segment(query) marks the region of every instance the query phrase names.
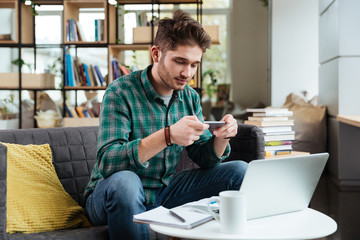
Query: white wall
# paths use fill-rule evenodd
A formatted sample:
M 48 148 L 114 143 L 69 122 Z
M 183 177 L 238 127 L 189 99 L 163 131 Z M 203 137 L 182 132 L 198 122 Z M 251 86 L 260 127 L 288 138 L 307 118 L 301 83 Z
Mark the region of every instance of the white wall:
M 268 56 L 268 8 L 263 6 L 261 2 L 257 0 L 233 0 L 230 9 L 230 25 L 231 39 L 229 40 L 230 50 L 230 66 L 232 85 L 231 89 L 233 102 L 245 107 L 249 107 L 260 102 L 266 104 L 268 99 L 268 83 L 267 78 Z
M 299 93 L 303 90 L 307 91 L 310 97 L 318 95 L 318 83 L 319 51 L 318 42 L 319 2 L 314 0 L 272 0 L 272 50 L 271 63 L 272 67 L 271 72 L 271 106 L 280 107 L 285 102 L 286 96 L 292 92 Z

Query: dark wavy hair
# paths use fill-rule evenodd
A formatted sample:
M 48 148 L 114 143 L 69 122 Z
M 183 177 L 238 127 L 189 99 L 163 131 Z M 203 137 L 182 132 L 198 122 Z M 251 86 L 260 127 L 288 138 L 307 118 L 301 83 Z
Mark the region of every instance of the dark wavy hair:
M 165 53 L 169 50 L 174 50 L 180 45 L 187 45 L 194 46 L 198 45 L 204 53 L 210 47 L 211 43 L 211 38 L 205 31 L 200 23 L 192 18 L 191 18 L 190 14 L 181 10 L 176 10 L 173 15 L 173 18 L 165 18 L 159 21 L 157 34 L 154 41 L 154 45 L 158 47 L 161 51 Z

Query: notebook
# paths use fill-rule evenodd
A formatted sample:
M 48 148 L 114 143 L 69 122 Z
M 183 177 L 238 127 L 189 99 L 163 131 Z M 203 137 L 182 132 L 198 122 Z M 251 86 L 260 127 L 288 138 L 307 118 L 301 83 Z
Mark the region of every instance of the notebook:
M 184 205 L 179 207 L 168 209 L 162 206 L 156 208 L 133 216 L 133 221 L 137 223 L 155 224 L 179 228 L 190 229 L 200 225 L 213 219 L 212 215 L 208 213 L 198 211 L 188 206 Z M 180 216 L 184 221 L 180 220 L 176 216 Z M 173 212 L 171 214 L 170 210 Z
M 328 153 L 321 153 L 302 156 L 287 157 L 274 159 L 255 160 L 250 162 L 239 191 L 247 193 L 247 215 L 248 219 L 252 219 L 275 215 L 302 210 L 307 208 L 323 171 L 329 155 Z

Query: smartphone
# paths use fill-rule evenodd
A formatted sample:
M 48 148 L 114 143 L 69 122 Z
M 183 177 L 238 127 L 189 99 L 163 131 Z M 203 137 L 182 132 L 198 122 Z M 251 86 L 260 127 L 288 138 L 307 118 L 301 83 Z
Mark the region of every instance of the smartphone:
M 225 125 L 227 123 L 224 121 L 204 121 L 205 124 L 209 124 L 209 130 L 212 131 L 215 129 L 219 128 Z

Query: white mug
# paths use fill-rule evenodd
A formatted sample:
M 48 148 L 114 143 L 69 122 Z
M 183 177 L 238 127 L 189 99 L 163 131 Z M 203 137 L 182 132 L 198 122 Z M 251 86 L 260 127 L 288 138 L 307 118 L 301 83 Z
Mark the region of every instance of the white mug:
M 236 234 L 243 233 L 245 229 L 246 225 L 247 217 L 246 207 L 247 203 L 246 194 L 242 192 L 238 191 L 234 191 L 228 190 L 230 191 L 226 191 L 220 192 L 219 197 L 214 197 L 210 199 L 207 205 L 209 211 L 213 216 L 216 220 L 220 222 L 221 231 L 224 233 Z M 218 202 L 220 207 L 220 217 L 214 213 L 211 209 L 210 204 L 214 202 Z

